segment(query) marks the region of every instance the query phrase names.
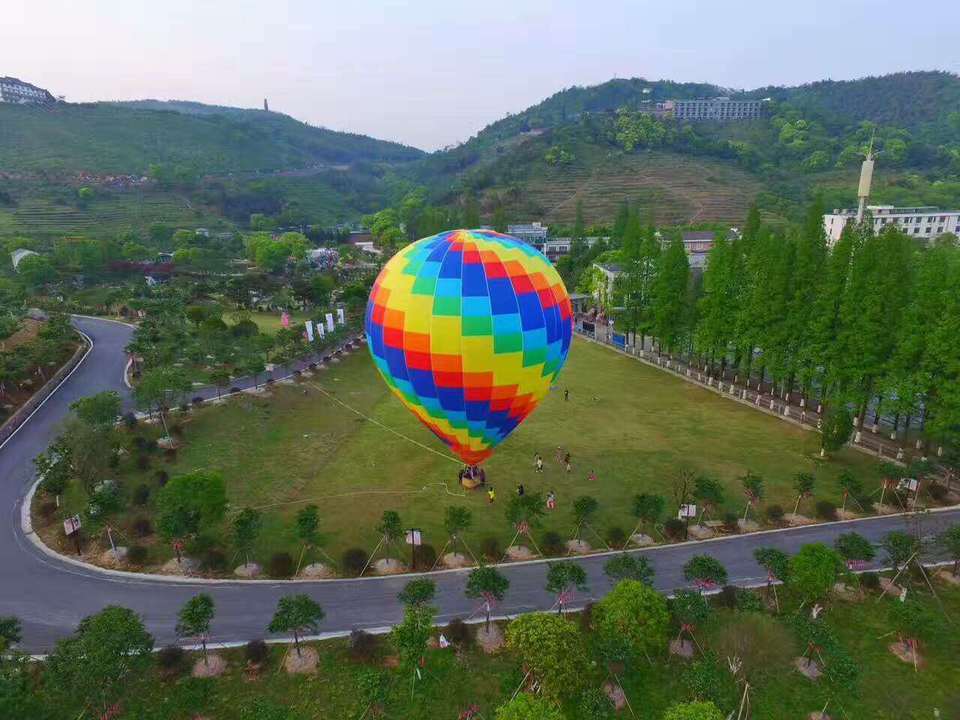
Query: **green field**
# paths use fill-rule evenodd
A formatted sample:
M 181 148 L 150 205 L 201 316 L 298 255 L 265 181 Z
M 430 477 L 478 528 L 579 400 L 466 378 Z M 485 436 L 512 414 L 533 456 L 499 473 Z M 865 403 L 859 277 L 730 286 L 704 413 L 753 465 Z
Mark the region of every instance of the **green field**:
M 743 512 L 739 479 L 748 469 L 766 479 L 766 504 L 777 503 L 791 511 L 794 497 L 791 485 L 794 474 L 805 470 L 817 475 L 816 499 L 839 500 L 837 474 L 846 467 L 865 479 L 868 489 L 877 483 L 874 459 L 848 449 L 827 462 L 817 460 L 818 436 L 679 380 L 605 348 L 577 340 L 556 389 L 484 466 L 498 496 L 491 507 L 482 491 L 463 492 L 456 481 L 460 464 L 444 454 L 445 448 L 389 394 L 364 349 L 299 384 L 274 386 L 267 396 L 243 395 L 218 407 L 201 408 L 182 420 L 184 444 L 175 461 L 167 463 L 156 454 L 149 470 L 134 469 L 134 452 L 124 458 L 119 470 L 127 494 L 143 482 L 156 489 L 155 470 L 160 467 L 173 475 L 201 468 L 220 470 L 226 481 L 233 512 L 247 506 L 264 510 L 264 525 L 255 557 L 264 564 L 275 551 L 299 551 L 292 524 L 293 514 L 307 503 L 319 504 L 328 552 L 335 557 L 354 545 L 370 550 L 378 540 L 375 528 L 384 509 L 398 510 L 405 526 L 423 528 L 426 541 L 439 551 L 446 541 L 441 525 L 446 507 L 461 503 L 472 509 L 475 523 L 466 538 L 476 547 L 483 538 L 496 537 L 503 548 L 513 536 L 503 511 L 521 481 L 528 493 L 556 491 L 559 508 L 547 516 L 540 534 L 551 529 L 569 539 L 574 528 L 570 510 L 575 497 L 589 493 L 600 501 L 593 525 L 604 535 L 611 527 L 632 530 L 631 499 L 638 492 L 655 492 L 670 499 L 672 479 L 684 468 L 722 480 L 728 490 L 725 511 Z M 572 453 L 573 471 L 568 474 L 555 459 L 557 445 Z M 539 451 L 547 462 L 543 474 L 535 473 L 533 459 Z M 154 547 L 154 560 L 164 560 L 171 553 L 165 544 Z M 66 511 L 83 508 L 83 497 L 72 497 Z M 213 531 L 226 551 L 230 547 L 224 531 Z M 813 500 L 806 500 L 800 511 L 813 515 Z M 143 510 L 132 507 L 121 528 Z M 570 401 L 564 402 L 562 388 L 570 388 Z M 586 539 L 596 547 L 601 542 L 589 533 Z M 592 470 L 598 475 L 595 483 L 587 479 Z
M 376 717 L 410 720 L 455 718 L 469 706 L 478 705 L 479 719 L 493 720 L 496 708 L 508 700 L 525 677 L 519 659 L 508 650 L 489 657 L 476 649 L 428 650 L 421 679 L 412 690 L 408 677 L 399 670 L 385 668 L 385 658 L 395 651 L 384 637 L 370 657 L 361 660 L 351 655 L 344 639 L 315 644 L 321 658 L 316 676 L 290 676 L 281 669 L 281 658 L 293 649 L 275 645 L 265 666 L 252 671 L 239 649 L 223 653 L 230 664 L 224 676 L 213 680 L 184 677 L 188 662 L 172 675 L 154 669 L 143 678 L 127 684 L 121 700 L 120 719 L 161 720 L 305 720 L 316 718 L 347 720 Z M 957 717 L 960 701 L 955 679 L 959 646 L 955 632 L 939 633 L 921 645 L 925 666 L 918 672 L 892 655 L 887 647 L 892 641 L 886 613 L 895 600 L 872 594 L 859 604 L 828 600 L 822 621 L 857 668 L 858 676 L 851 687 L 839 688 L 823 678 L 814 683 L 794 670 L 790 661 L 804 650 L 790 629 L 788 618 L 799 604 L 781 589 L 784 614 L 774 618 L 754 612 L 717 610 L 695 631 L 704 652 L 718 654 L 713 664 L 719 681 L 699 694 L 717 703 L 724 713 L 737 710 L 741 690 L 728 675 L 722 637 L 734 629 L 746 649 L 742 656 L 751 684 L 749 717 L 755 720 L 803 719 L 826 706 L 830 717 L 851 720 L 887 720 L 920 719 Z M 620 678 L 633 713 L 585 714 L 579 708 L 579 692 L 599 687 L 609 677 L 602 662 L 593 660 L 588 651 L 575 660 L 584 668 L 562 709 L 565 720 L 590 720 L 634 717 L 640 720 L 660 720 L 668 706 L 693 699 L 691 663 L 656 651 L 649 659 L 627 664 Z M 939 617 L 941 610 L 954 618 L 960 611 L 960 590 L 937 585 L 939 604 L 923 589 L 912 590 L 927 609 Z M 371 696 L 380 698 L 382 713 L 368 711 Z M 585 628 L 581 636 L 589 649 L 594 635 Z M 776 647 L 758 646 L 758 641 L 777 640 Z

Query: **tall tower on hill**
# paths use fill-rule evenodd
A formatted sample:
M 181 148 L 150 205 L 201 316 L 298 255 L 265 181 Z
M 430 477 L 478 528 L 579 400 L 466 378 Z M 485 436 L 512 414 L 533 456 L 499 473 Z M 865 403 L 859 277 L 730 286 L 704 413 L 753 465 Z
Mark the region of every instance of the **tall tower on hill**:
M 264 98 L 263 105 L 263 109 L 268 112 L 269 111 L 269 107 L 267 98 Z
M 871 138 L 870 145 L 865 159 L 862 164 L 858 190 L 858 207 L 856 217 L 856 223 L 860 224 L 863 220 L 864 215 L 871 188 L 874 165 L 873 138 Z

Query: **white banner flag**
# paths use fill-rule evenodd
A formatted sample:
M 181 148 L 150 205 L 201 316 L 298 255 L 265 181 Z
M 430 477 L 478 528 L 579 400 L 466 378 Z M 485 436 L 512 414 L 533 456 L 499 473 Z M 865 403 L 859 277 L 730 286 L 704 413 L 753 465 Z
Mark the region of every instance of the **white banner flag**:
M 341 325 L 345 325 L 345 316 L 343 308 L 337 308 L 337 322 Z
M 325 317 L 326 321 L 327 330 L 332 333 L 334 330 L 334 317 L 332 313 L 326 313 Z
M 316 324 L 316 329 L 319 339 L 324 339 L 325 335 L 324 326 L 319 320 Z
M 309 342 L 313 343 L 314 339 L 313 320 L 307 320 L 305 324 L 306 331 L 308 343 Z

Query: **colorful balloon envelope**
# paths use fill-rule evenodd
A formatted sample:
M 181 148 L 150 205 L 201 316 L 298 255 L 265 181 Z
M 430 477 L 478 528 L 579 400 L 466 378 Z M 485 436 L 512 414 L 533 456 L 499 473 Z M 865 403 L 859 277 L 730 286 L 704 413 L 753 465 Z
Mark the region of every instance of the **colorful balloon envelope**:
M 572 336 L 572 309 L 565 285 L 549 261 L 535 248 L 507 235 L 487 230 L 453 230 L 425 238 L 406 246 L 385 264 L 372 289 L 366 312 L 368 346 L 381 375 L 397 397 L 467 465 L 479 464 L 526 418 L 548 392 L 567 358 Z

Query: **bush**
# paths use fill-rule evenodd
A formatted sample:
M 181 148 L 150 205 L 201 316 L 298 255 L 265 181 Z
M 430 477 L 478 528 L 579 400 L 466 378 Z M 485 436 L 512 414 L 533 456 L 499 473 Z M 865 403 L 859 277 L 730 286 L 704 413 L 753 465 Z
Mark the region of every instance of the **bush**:
M 209 534 L 202 533 L 190 539 L 186 546 L 187 553 L 194 556 L 202 556 L 208 551 L 216 546 L 216 540 Z
M 248 662 L 257 665 L 261 665 L 269 657 L 269 649 L 267 645 L 263 640 L 258 639 L 250 641 L 245 645 L 244 650 L 245 657 Z
M 156 481 L 160 487 L 165 486 L 169 479 L 169 473 L 162 469 L 158 469 L 154 475 Z
M 142 545 L 133 545 L 128 548 L 126 559 L 129 564 L 136 566 L 142 566 L 146 564 L 149 554 L 148 549 Z
M 766 512 L 767 519 L 772 523 L 777 524 L 781 523 L 784 517 L 784 510 L 781 505 L 773 504 L 767 507 Z
M 542 541 L 542 547 L 545 554 L 555 556 L 564 554 L 566 549 L 563 538 L 556 531 L 549 531 L 544 534 Z
M 581 693 L 580 699 L 578 705 L 578 713 L 577 717 L 583 720 L 605 720 L 614 717 L 614 707 L 610 700 L 601 688 L 591 688 Z
M 58 509 L 57 505 L 55 501 L 44 501 L 39 507 L 39 513 L 41 517 L 48 521 L 54 516 Z
M 612 526 L 607 531 L 605 541 L 613 548 L 618 549 L 624 547 L 627 541 L 627 535 L 623 528 L 618 526 Z
M 138 470 L 145 470 L 149 469 L 151 461 L 149 456 L 145 454 L 138 454 L 136 462 Z
M 684 521 L 677 518 L 671 518 L 665 522 L 664 527 L 665 533 L 667 537 L 673 540 L 684 540 L 686 537 L 686 524 Z
M 939 502 L 945 501 L 948 493 L 948 490 L 946 486 L 935 482 L 928 485 L 927 490 L 930 496 L 934 501 Z
M 123 415 L 123 422 L 125 426 L 128 430 L 132 430 L 138 426 L 138 420 L 136 416 L 133 412 L 128 412 Z
M 352 576 L 359 576 L 367 564 L 369 558 L 367 552 L 360 548 L 351 548 L 344 552 L 341 559 L 341 565 L 345 574 Z
M 837 508 L 835 504 L 827 500 L 821 500 L 816 503 L 816 514 L 818 518 L 829 521 L 831 520 L 835 520 L 837 516 Z
M 492 562 L 498 562 L 502 559 L 503 555 L 499 541 L 496 537 L 489 536 L 483 539 L 480 544 L 481 554 L 488 560 Z
M 227 566 L 227 558 L 224 552 L 216 548 L 210 548 L 204 555 L 201 562 L 201 568 L 208 572 L 223 572 Z
M 135 489 L 133 495 L 133 501 L 134 505 L 142 507 L 142 506 L 146 505 L 149 500 L 151 490 L 149 486 L 145 484 L 140 484 Z
M 348 648 L 350 655 L 355 661 L 368 662 L 374 659 L 379 648 L 379 638 L 362 630 L 357 629 L 350 632 Z
M 737 608 L 738 588 L 732 585 L 724 585 L 717 597 L 718 603 L 723 607 L 731 609 Z
M 579 614 L 579 623 L 581 632 L 585 634 L 592 632 L 593 628 L 593 618 L 595 603 L 591 601 L 586 603 L 583 609 Z
M 867 572 L 860 575 L 859 576 L 861 586 L 865 589 L 870 590 L 878 590 L 880 587 L 880 576 L 875 572 Z
M 758 593 L 750 589 L 738 588 L 736 603 L 736 609 L 740 611 L 753 612 L 761 612 L 763 608 L 762 600 Z
M 724 527 L 727 532 L 734 533 L 739 530 L 738 522 L 740 518 L 736 513 L 726 513 L 723 518 Z
M 153 534 L 154 531 L 151 520 L 146 516 L 139 516 L 133 521 L 132 526 L 133 533 L 138 537 L 143 538 L 148 537 Z
M 172 645 L 162 648 L 157 654 L 157 661 L 160 668 L 170 675 L 178 673 L 182 668 L 185 657 L 185 651 L 179 646 Z
M 444 633 L 448 640 L 457 646 L 463 649 L 467 649 L 472 646 L 474 638 L 470 628 L 461 618 L 453 618 L 445 629 Z
M 292 556 L 286 552 L 280 552 L 274 554 L 270 559 L 268 567 L 269 576 L 277 578 L 287 578 L 293 575 L 294 571 L 294 562 Z
M 435 548 L 429 544 L 424 544 L 416 548 L 414 556 L 415 557 L 414 570 L 427 571 L 431 570 L 437 562 L 437 554 Z

